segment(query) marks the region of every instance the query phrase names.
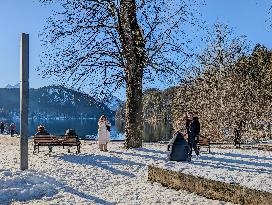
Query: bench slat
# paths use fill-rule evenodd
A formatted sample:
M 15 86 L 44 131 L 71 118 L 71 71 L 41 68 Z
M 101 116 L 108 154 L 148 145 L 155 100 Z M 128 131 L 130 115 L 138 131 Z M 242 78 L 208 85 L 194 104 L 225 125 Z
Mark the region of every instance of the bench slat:
M 210 138 L 202 137 L 200 136 L 198 140 L 197 145 L 198 147 L 203 146 L 207 146 L 209 150 L 209 154 L 210 152 Z
M 35 135 L 34 138 L 34 153 L 36 149 L 37 146 L 39 151 L 39 146 L 67 146 L 71 147 L 72 146 L 76 146 L 77 148 L 77 153 L 81 152 L 80 151 L 80 147 L 81 143 L 79 140 L 78 136 L 63 136 L 45 135 Z M 69 148 L 68 151 L 69 152 L 70 152 Z

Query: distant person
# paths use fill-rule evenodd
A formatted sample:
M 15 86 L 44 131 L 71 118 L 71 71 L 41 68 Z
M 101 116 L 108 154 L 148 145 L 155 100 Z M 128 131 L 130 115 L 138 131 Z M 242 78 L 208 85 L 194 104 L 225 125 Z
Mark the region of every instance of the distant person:
M 34 135 L 50 135 L 47 131 L 43 125 L 39 125 L 37 128 L 37 133 Z M 49 152 L 52 152 L 52 146 L 48 146 Z
M 4 133 L 4 129 L 5 127 L 4 122 L 1 122 L 0 125 L 0 131 L 2 135 Z
M 14 134 L 17 133 L 16 130 L 16 125 L 13 123 L 11 123 L 9 128 L 11 137 L 13 137 Z
M 199 120 L 197 116 L 194 116 L 193 112 L 189 112 L 187 113 L 186 128 L 188 136 L 188 141 L 190 148 L 190 157 L 192 157 L 192 150 L 194 150 L 197 156 L 199 155 L 199 151 L 197 147 L 197 142 L 199 137 L 200 131 L 200 124 Z
M 240 129 L 236 128 L 234 128 L 234 146 L 240 148 L 241 144 L 241 140 Z
M 99 120 L 98 125 L 99 126 L 98 131 L 98 142 L 100 151 L 108 151 L 107 146 L 107 145 L 110 141 L 110 130 L 111 124 L 107 119 L 105 115 L 102 115 Z
M 182 131 L 184 130 L 178 130 L 174 135 L 174 136 L 169 142 L 167 150 L 170 151 L 169 156 L 168 156 L 170 161 L 191 161 L 190 152 L 190 147 L 184 137 L 185 136 L 185 132 Z

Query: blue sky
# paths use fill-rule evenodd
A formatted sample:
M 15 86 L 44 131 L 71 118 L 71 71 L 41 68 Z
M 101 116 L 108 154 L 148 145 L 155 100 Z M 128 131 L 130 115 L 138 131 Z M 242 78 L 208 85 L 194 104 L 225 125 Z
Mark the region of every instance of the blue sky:
M 35 69 L 39 64 L 39 55 L 41 51 L 40 42 L 38 36 L 39 31 L 41 31 L 45 22 L 46 17 L 50 16 L 50 9 L 40 5 L 37 0 L 0 0 L 0 80 L 0 87 L 3 87 L 8 84 L 15 84 L 19 82 L 19 62 L 20 32 L 30 33 L 30 87 L 39 87 L 48 83 L 40 78 L 35 70 Z
M 20 32 L 30 33 L 30 86 L 35 88 L 51 84 L 53 83 L 49 80 L 42 79 L 35 70 L 39 64 L 39 56 L 41 52 L 41 47 L 38 35 L 45 24 L 46 17 L 51 16 L 51 10 L 50 6 L 43 6 L 36 0 L 0 0 L 0 87 L 4 87 L 8 84 L 15 84 L 19 82 L 19 48 Z M 238 35 L 246 35 L 253 44 L 260 43 L 272 49 L 272 28 L 269 28 L 268 24 L 265 20 L 269 18 L 268 14 L 268 10 L 271 0 L 206 0 L 206 5 L 200 8 L 203 18 L 207 23 L 208 26 L 212 26 L 217 21 L 225 23 L 234 28 L 235 33 Z

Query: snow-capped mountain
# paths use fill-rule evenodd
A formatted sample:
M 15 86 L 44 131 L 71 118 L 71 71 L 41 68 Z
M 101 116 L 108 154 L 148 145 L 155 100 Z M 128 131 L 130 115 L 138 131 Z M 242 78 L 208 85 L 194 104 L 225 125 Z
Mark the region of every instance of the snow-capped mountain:
M 102 114 L 106 114 L 108 117 L 113 118 L 115 113 L 109 109 L 105 104 L 97 101 L 89 95 L 60 86 L 47 86 L 41 88 L 35 89 L 31 88 L 29 96 L 29 114 L 31 117 L 44 118 L 52 118 L 56 117 L 71 118 L 99 118 Z M 6 114 L 11 113 L 19 115 L 19 89 L 0 88 L 0 116 L 2 112 Z
M 14 88 L 20 88 L 20 83 L 16 83 L 18 84 L 12 85 L 8 84 L 5 88 L 9 88 L 7 89 Z
M 105 97 L 102 102 L 107 106 L 110 110 L 115 111 L 117 110 L 119 106 L 123 104 L 124 102 L 117 97 L 112 95 L 108 95 L 110 96 Z

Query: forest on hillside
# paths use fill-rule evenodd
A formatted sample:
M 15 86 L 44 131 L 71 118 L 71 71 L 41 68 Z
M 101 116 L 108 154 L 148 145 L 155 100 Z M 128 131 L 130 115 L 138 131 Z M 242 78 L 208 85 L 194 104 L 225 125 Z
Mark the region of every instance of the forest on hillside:
M 70 89 L 66 88 L 62 86 L 48 86 L 36 89 L 30 88 L 29 107 L 29 116 L 33 119 L 40 119 L 59 118 L 59 117 L 68 119 L 73 118 L 99 118 L 102 114 L 106 114 L 110 119 L 114 118 L 114 111 L 110 110 L 105 104 L 97 101 L 89 95 Z M 20 92 L 19 88 L 0 88 L 0 119 L 10 119 L 19 118 L 20 104 Z

